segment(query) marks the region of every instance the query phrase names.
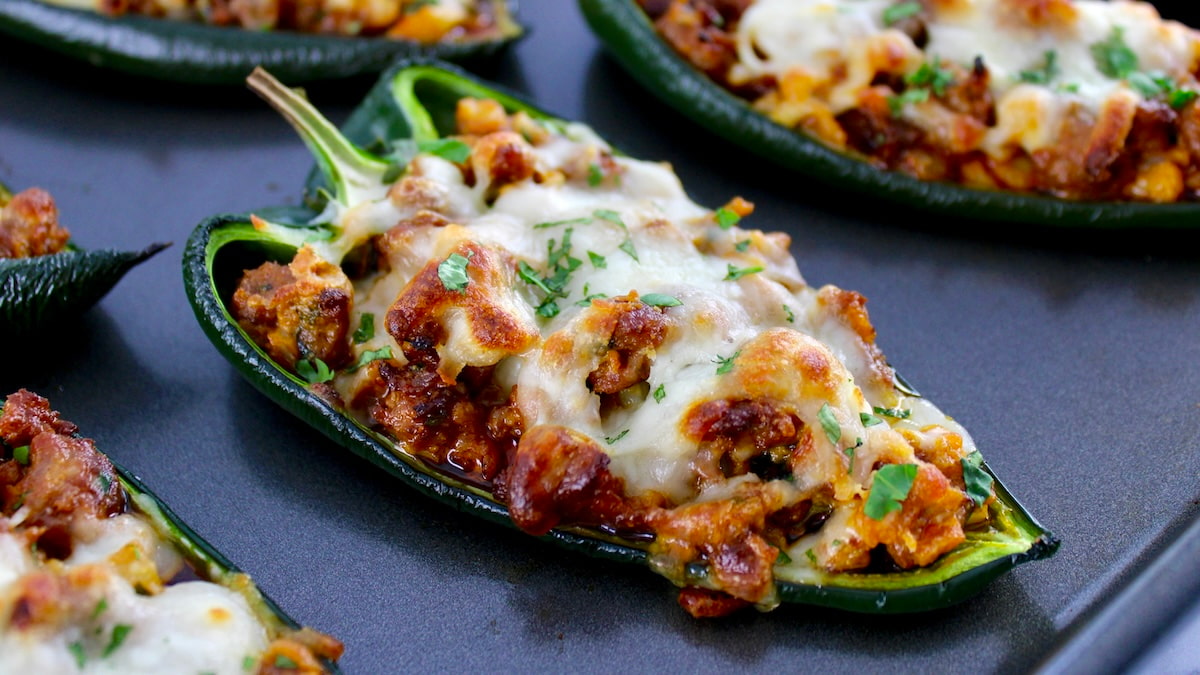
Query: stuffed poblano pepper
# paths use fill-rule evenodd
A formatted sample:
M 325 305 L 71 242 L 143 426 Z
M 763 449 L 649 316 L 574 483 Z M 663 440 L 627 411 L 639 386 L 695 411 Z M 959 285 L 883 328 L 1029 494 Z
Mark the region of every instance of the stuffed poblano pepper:
M 336 673 L 332 661 L 343 652 L 340 641 L 296 624 L 258 591 L 251 580 L 188 528 L 135 478 L 115 465 L 41 396 L 22 390 L 8 396 L 0 411 L 0 671 L 39 673 L 94 672 L 149 673 Z
M 508 0 L 355 0 L 348 2 L 325 0 L 297 3 L 268 0 L 264 2 L 151 1 L 134 3 L 99 0 L 6 0 L 0 4 L 0 32 L 108 68 L 165 80 L 203 84 L 240 84 L 255 66 L 267 67 L 289 82 L 330 79 L 380 71 L 399 57 L 423 55 L 458 61 L 485 59 L 522 34 Z
M 749 605 L 765 610 L 789 600 L 867 612 L 919 611 L 957 603 L 1015 564 L 1051 555 L 1058 542 L 1026 513 L 992 474 L 965 430 L 905 384 L 885 362 L 859 293 L 806 284 L 790 254 L 788 236 L 747 227 L 754 205 L 736 196 L 715 211 L 692 202 L 668 165 L 623 157 L 585 125 L 557 119 L 455 70 L 422 63 L 399 65 L 384 76 L 340 133 L 297 93 L 256 72 L 250 84 L 296 127 L 317 158 L 314 211 L 218 216 L 198 226 L 185 252 L 185 277 L 198 319 L 219 350 L 267 395 L 349 449 L 452 505 L 596 556 L 646 565 L 680 587 L 680 604 L 694 616 L 718 616 Z
M 1195 227 L 1200 221 L 1200 82 L 1200 32 L 1161 18 L 1149 3 L 1066 0 L 1034 4 L 1017 0 L 966 2 L 889 0 L 579 0 L 588 21 L 614 58 L 650 91 L 709 130 L 782 165 L 824 181 L 923 208 L 972 218 L 1057 226 L 1166 229 Z
M 57 208 L 51 196 L 42 189 L 32 188 L 14 195 L 0 184 L 0 322 L 4 327 L 4 339 L 19 338 L 78 315 L 98 301 L 133 267 L 165 248 L 166 244 L 154 244 L 141 251 L 129 252 L 110 250 L 81 251 L 72 245 L 69 232 L 59 224 Z

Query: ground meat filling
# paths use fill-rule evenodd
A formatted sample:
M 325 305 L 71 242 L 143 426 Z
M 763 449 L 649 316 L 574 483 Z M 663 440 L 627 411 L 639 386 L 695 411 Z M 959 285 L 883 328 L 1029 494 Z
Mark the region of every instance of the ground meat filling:
M 234 317 L 255 343 L 264 348 L 272 359 L 290 369 L 294 369 L 298 361 L 319 359 L 332 369 L 347 365 L 351 357 L 349 342 L 350 324 L 350 310 L 353 291 L 349 280 L 338 266 L 323 261 L 305 246 L 297 254 L 291 263 L 285 266 L 269 262 L 244 274 L 234 294 L 231 306 Z
M 31 188 L 14 195 L 6 205 L 0 199 L 0 259 L 34 257 L 57 253 L 66 248 L 70 236 L 69 232 L 58 224 L 58 210 L 50 194 L 38 188 Z
M 0 438 L 14 457 L 0 464 L 0 493 L 4 516 L 10 516 L 20 508 L 28 512 L 21 524 L 48 556 L 59 559 L 71 554 L 71 524 L 80 518 L 102 519 L 124 512 L 125 495 L 116 478 L 115 471 L 107 458 L 95 450 L 92 440 L 67 435 L 75 431 L 74 425 L 59 419 L 46 399 L 24 390 L 8 396 L 0 420 Z M 16 448 L 25 448 L 19 460 L 16 456 Z
M 304 2 L 285 0 L 186 0 L 182 2 L 161 0 L 100 0 L 98 10 L 111 15 L 134 14 L 202 22 L 214 25 L 239 27 L 252 30 L 279 30 L 338 35 L 383 36 L 426 43 L 467 41 L 484 38 L 499 31 L 497 11 L 492 2 L 484 1 L 439 7 L 437 2 L 418 0 L 308 0 Z

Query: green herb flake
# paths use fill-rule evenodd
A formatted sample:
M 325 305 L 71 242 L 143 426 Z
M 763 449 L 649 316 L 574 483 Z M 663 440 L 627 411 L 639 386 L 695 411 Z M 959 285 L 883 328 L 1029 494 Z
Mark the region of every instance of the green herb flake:
M 1162 73 L 1147 73 L 1139 71 L 1129 73 L 1126 77 L 1128 84 L 1145 98 L 1149 99 L 1168 92 L 1174 88 L 1173 82 Z
M 751 243 L 751 240 L 747 239 L 735 243 L 735 249 L 739 252 L 743 252 L 747 251 Z
M 651 293 L 640 297 L 640 300 L 647 305 L 659 307 L 670 307 L 679 306 L 683 304 L 678 298 L 669 295 L 656 293 Z
M 83 645 L 80 641 L 73 641 L 68 646 L 68 650 L 74 658 L 77 666 L 79 669 L 83 669 L 86 664 L 86 656 Z
M 859 446 L 855 446 L 846 448 L 842 452 L 848 457 L 849 461 L 847 469 L 847 473 L 853 473 L 856 455 L 856 451 Z
M 97 484 L 102 493 L 107 493 L 112 483 L 112 479 L 107 473 L 99 473 L 96 477 Z
M 665 383 L 660 383 L 657 388 L 653 392 L 653 397 L 656 403 L 660 403 L 666 398 Z
M 594 269 L 605 269 L 607 265 L 606 257 L 589 250 L 587 253 L 589 259 Z
M 108 606 L 106 598 L 102 598 L 98 602 L 92 612 L 90 617 L 92 621 L 95 621 L 99 616 L 105 612 Z
M 535 224 L 531 227 L 535 229 L 546 229 L 565 225 L 584 224 L 592 223 L 592 218 L 587 216 L 583 217 L 563 220 L 544 222 Z
M 726 374 L 732 371 L 735 359 L 740 355 L 741 350 L 735 351 L 735 353 L 728 357 L 723 357 L 719 355 L 717 357 L 713 362 L 719 365 L 715 373 L 721 375 Z
M 982 505 L 992 495 L 993 477 L 982 468 L 983 458 L 980 452 L 975 451 L 960 460 L 963 472 L 963 477 L 966 488 L 967 495 L 976 506 Z
M 826 436 L 831 444 L 837 445 L 840 441 L 842 434 L 842 428 L 835 415 L 831 406 L 826 401 L 822 406 L 818 412 L 818 419 Z
M 738 268 L 731 264 L 727 264 L 727 273 L 723 280 L 730 281 L 735 281 L 747 276 L 764 271 L 764 266 L 754 266 L 743 268 Z
M 1168 94 L 1167 98 L 1167 102 L 1170 107 L 1176 110 L 1180 110 L 1196 99 L 1198 95 L 1196 91 L 1180 89 L 1175 89 Z
M 30 445 L 23 445 L 13 449 L 12 454 L 13 459 L 19 464 L 23 466 L 28 466 L 30 463 Z
M 721 230 L 728 230 L 739 222 L 741 218 L 737 213 L 725 207 L 720 207 L 715 213 L 715 220 Z
M 902 508 L 902 501 L 907 498 L 917 475 L 918 467 L 914 464 L 893 464 L 883 466 L 875 472 L 873 482 L 864 509 L 865 516 L 875 520 L 881 520 L 888 514 Z
M 447 138 L 421 142 L 418 146 L 419 151 L 429 153 L 451 162 L 458 164 L 465 162 L 470 157 L 471 149 L 466 143 L 457 139 Z
M 375 334 L 375 317 L 373 313 L 363 313 L 360 317 L 359 326 L 352 335 L 352 339 L 355 344 L 362 344 L 372 339 Z
M 619 214 L 615 211 L 607 209 L 598 209 L 593 212 L 594 217 L 613 223 L 623 228 L 627 227 Z
M 359 357 L 355 364 L 344 372 L 352 373 L 372 362 L 378 360 L 392 359 L 393 357 L 390 346 L 385 346 L 375 350 L 365 350 Z
M 274 660 L 274 667 L 280 669 L 297 669 L 298 665 L 294 660 L 282 654 L 277 654 Z
M 900 115 L 906 105 L 920 103 L 927 101 L 930 96 L 930 90 L 922 88 L 910 89 L 900 94 L 887 97 L 887 103 L 892 116 L 895 117 Z
M 1109 36 L 1103 41 L 1095 43 L 1090 46 L 1090 51 L 1097 68 L 1103 74 L 1114 79 L 1124 79 L 1138 69 L 1138 57 L 1123 40 L 1123 27 L 1115 26 Z
M 474 252 L 470 251 L 466 257 L 454 252 L 438 265 L 438 276 L 446 290 L 464 293 L 469 283 L 469 278 L 467 274 L 467 267 Z
M 795 316 L 792 309 L 786 304 L 782 306 L 785 316 L 787 323 L 795 323 Z
M 840 547 L 845 544 L 844 543 L 841 539 L 836 539 L 831 542 L 831 547 L 836 548 Z
M 927 87 L 935 94 L 939 96 L 944 95 L 947 88 L 955 83 L 954 72 L 942 66 L 940 58 L 935 56 L 932 63 L 924 63 L 914 72 L 905 76 L 904 80 L 907 84 L 919 87 Z
M 882 14 L 882 20 L 886 26 L 891 26 L 905 18 L 917 15 L 921 12 L 923 8 L 920 2 L 914 0 L 900 3 L 887 7 Z
M 810 562 L 814 566 L 818 564 L 818 560 L 814 551 L 811 547 L 805 550 L 805 555 Z
M 253 669 L 257 663 L 257 658 L 252 655 L 248 655 L 243 658 L 242 664 L 242 669 L 245 671 L 249 671 Z
M 884 423 L 884 420 L 870 413 L 860 413 L 860 420 L 863 425 L 867 427 L 878 425 Z
M 588 167 L 588 171 L 587 182 L 590 187 L 597 187 L 604 181 L 604 174 L 598 163 L 591 163 Z
M 610 445 L 614 444 L 619 441 L 623 438 L 629 433 L 629 429 L 625 429 L 619 433 L 615 436 L 611 437 L 605 437 L 606 443 Z
M 872 407 L 875 414 L 901 420 L 909 418 L 911 415 L 911 410 L 899 408 L 892 408 Z
M 591 305 L 594 300 L 607 298 L 608 296 L 603 293 L 588 294 L 581 300 L 576 302 L 575 305 L 581 307 L 585 307 Z
M 781 565 L 790 565 L 793 561 L 786 551 L 782 549 L 778 549 L 778 555 L 776 560 L 776 564 Z
M 308 360 L 301 360 L 296 362 L 296 371 L 299 376 L 306 381 L 312 384 L 327 382 L 333 379 L 335 374 L 328 366 L 325 362 L 318 358 Z
M 561 310 L 556 301 L 551 298 L 547 298 L 535 308 L 535 313 L 539 316 L 546 318 L 553 318 L 559 314 Z
M 1052 81 L 1059 73 L 1059 69 L 1057 61 L 1057 52 L 1053 50 L 1047 50 L 1043 56 L 1044 60 L 1041 66 L 1032 70 L 1023 70 L 1019 72 L 1019 77 L 1020 81 L 1034 84 L 1045 85 Z
M 102 652 L 102 657 L 106 658 L 118 649 L 125 640 L 130 632 L 133 630 L 133 626 L 125 624 L 118 624 L 114 626 L 109 642 Z

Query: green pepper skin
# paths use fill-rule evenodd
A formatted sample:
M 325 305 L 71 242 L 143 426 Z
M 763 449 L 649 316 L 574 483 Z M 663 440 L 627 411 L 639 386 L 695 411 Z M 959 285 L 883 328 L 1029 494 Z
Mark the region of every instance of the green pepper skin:
M 451 507 L 508 527 L 514 527 L 504 506 L 495 502 L 487 491 L 439 473 L 385 437 L 360 425 L 312 391 L 307 384 L 271 361 L 241 330 L 227 308 L 242 271 L 267 261 L 288 262 L 295 253 L 297 245 L 284 243 L 250 225 L 248 214 L 219 215 L 202 222 L 191 235 L 183 257 L 185 286 L 200 325 L 218 350 L 262 393 L 337 443 L 417 489 Z M 781 600 L 869 613 L 892 613 L 931 610 L 959 602 L 972 595 L 997 576 L 1019 564 L 1053 555 L 1060 542 L 1039 525 L 996 479 L 992 516 L 1005 524 L 1005 535 L 969 541 L 930 567 L 896 574 L 830 574 L 817 583 L 778 582 Z M 453 102 L 462 96 L 492 95 L 511 110 L 523 110 L 551 122 L 560 121 L 508 94 L 497 91 L 457 69 L 422 61 L 398 64 L 385 73 L 341 131 L 358 145 L 385 144 L 409 138 L 426 141 L 431 133 L 447 133 L 453 123 Z M 602 559 L 648 566 L 647 546 L 581 528 L 559 528 L 543 537 L 559 545 Z M 282 209 L 258 214 L 274 223 L 300 228 L 318 212 L 301 209 Z M 308 186 L 328 188 L 328 182 L 313 177 Z
M 510 19 L 502 24 L 500 36 L 492 40 L 452 44 L 423 45 L 410 41 L 248 30 L 140 16 L 109 17 L 94 12 L 49 5 L 39 0 L 3 0 L 0 4 L 0 31 L 46 48 L 107 68 L 156 79 L 204 85 L 240 85 L 255 66 L 267 67 L 279 77 L 292 83 L 340 78 L 379 71 L 398 58 L 426 55 L 456 61 L 484 60 L 523 33 L 521 27 Z
M 80 314 L 98 301 L 132 268 L 165 248 L 168 244 L 154 244 L 141 251 L 94 250 L 88 251 L 71 250 L 32 258 L 0 259 L 0 325 L 4 325 L 5 339 L 25 337 Z
M 821 181 L 924 210 L 972 219 L 1059 227 L 1165 231 L 1200 227 L 1200 203 L 1154 204 L 1124 202 L 1078 202 L 1010 192 L 973 189 L 948 183 L 922 181 L 898 172 L 884 171 L 826 146 L 801 133 L 775 123 L 692 67 L 661 39 L 635 0 L 578 0 L 587 21 L 614 59 L 637 81 L 669 105 L 717 135 L 785 167 Z

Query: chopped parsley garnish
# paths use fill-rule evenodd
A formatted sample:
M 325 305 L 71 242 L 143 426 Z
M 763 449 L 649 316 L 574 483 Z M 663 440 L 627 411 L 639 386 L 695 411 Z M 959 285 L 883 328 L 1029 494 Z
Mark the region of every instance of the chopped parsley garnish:
M 539 223 L 532 226 L 535 229 L 545 229 L 564 225 L 585 224 L 592 222 L 592 218 L 587 216 L 577 218 Z
M 840 441 L 842 433 L 842 428 L 833 411 L 832 407 L 827 403 L 824 402 L 817 415 L 819 421 L 826 436 L 831 444 L 837 445 Z
M 1054 50 L 1049 50 L 1044 53 L 1044 60 L 1043 65 L 1036 69 L 1032 70 L 1023 70 L 1019 72 L 1019 79 L 1023 82 L 1035 84 L 1046 85 L 1059 74 L 1059 70 L 1057 62 L 1057 52 Z
M 625 429 L 619 433 L 615 436 L 611 437 L 604 437 L 607 444 L 611 445 L 615 443 L 623 438 L 629 433 L 629 429 Z
M 875 414 L 893 418 L 896 419 L 908 419 L 911 415 L 911 409 L 872 407 Z
M 853 473 L 854 468 L 855 456 L 857 448 L 861 445 L 861 438 L 860 443 L 856 446 L 845 448 L 842 452 L 849 458 L 849 462 L 847 470 L 848 473 Z
M 715 374 L 722 375 L 731 372 L 733 368 L 734 360 L 740 355 L 741 351 L 740 349 L 728 357 L 723 357 L 719 355 L 712 361 L 719 365 Z
M 813 549 L 808 547 L 805 552 L 807 559 L 814 565 L 818 565 L 818 560 Z
M 463 163 L 470 157 L 471 149 L 467 144 L 457 139 L 447 138 L 421 142 L 418 146 L 419 151 L 429 153 L 457 164 Z
M 782 549 L 778 549 L 778 555 L 776 560 L 776 564 L 784 565 L 788 565 L 793 562 L 787 552 Z
M 661 383 L 657 387 L 653 392 L 653 397 L 656 403 L 661 403 L 666 396 L 665 384 Z
M 786 304 L 782 306 L 784 311 L 787 322 L 791 323 L 795 323 L 795 316 L 792 309 Z
M 980 452 L 975 451 L 960 460 L 963 472 L 963 477 L 966 489 L 967 495 L 976 506 L 982 505 L 992 495 L 993 477 L 982 469 L 983 458 Z
M 1170 107 L 1174 109 L 1179 110 L 1185 107 L 1197 98 L 1198 94 L 1196 91 L 1180 89 L 1176 89 L 1167 94 L 1167 102 Z
M 905 76 L 904 80 L 907 84 L 919 87 L 926 87 L 939 96 L 945 95 L 945 89 L 955 83 L 953 71 L 942 67 L 940 57 L 935 56 L 932 63 L 924 63 L 914 72 Z
M 582 300 L 576 302 L 575 305 L 581 307 L 585 307 L 591 305 L 595 299 L 604 299 L 608 297 L 606 294 L 602 293 L 587 294 Z
M 902 502 L 910 492 L 918 471 L 917 464 L 890 464 L 882 467 L 875 472 L 873 482 L 864 507 L 864 514 L 871 519 L 880 520 L 890 513 L 902 508 Z
M 133 626 L 125 624 L 118 624 L 114 626 L 109 642 L 102 652 L 102 657 L 106 658 L 112 654 L 115 650 L 119 648 L 133 628 Z
M 603 269 L 607 268 L 607 264 L 606 257 L 589 250 L 587 254 L 593 267 L 597 269 Z
M 274 667 L 280 669 L 294 669 L 298 668 L 298 664 L 292 659 L 282 654 L 277 654 L 274 660 Z
M 725 230 L 729 229 L 739 222 L 741 218 L 737 213 L 725 207 L 720 207 L 715 213 L 715 218 L 716 222 L 721 229 Z
M 257 661 L 256 656 L 248 655 L 244 657 L 242 664 L 242 670 L 249 671 L 256 665 Z
M 93 611 L 90 618 L 94 621 L 102 614 L 106 611 L 107 607 L 108 607 L 106 598 L 102 598 L 98 602 Z
M 659 307 L 668 307 L 679 306 L 683 304 L 678 298 L 669 295 L 656 293 L 651 293 L 640 297 L 640 300 L 647 305 Z
M 28 466 L 30 462 L 30 445 L 23 445 L 13 449 L 12 454 L 13 459 L 19 464 L 24 466 Z
M 759 266 L 754 266 L 743 268 L 738 268 L 731 264 L 727 264 L 727 273 L 723 280 L 734 281 L 738 280 L 746 276 L 758 273 L 763 271 L 765 267 Z
M 569 255 L 572 247 L 571 240 L 574 228 L 567 228 L 560 243 L 553 239 L 548 242 L 548 266 L 551 273 L 541 277 L 534 268 L 522 260 L 518 265 L 518 277 L 542 291 L 544 297 L 535 310 L 538 315 L 544 318 L 552 318 L 561 312 L 556 299 L 566 298 L 568 294 L 565 289 L 572 273 L 582 265 L 582 261 Z
M 588 169 L 587 183 L 591 187 L 597 187 L 604 181 L 604 174 L 598 163 L 590 163 Z
M 363 313 L 360 317 L 359 327 L 352 335 L 353 342 L 356 344 L 361 344 L 366 342 L 373 338 L 375 334 L 375 326 L 374 321 L 375 317 L 373 313 Z
M 606 209 L 598 209 L 592 213 L 597 218 L 602 219 L 617 225 L 626 231 L 626 239 L 617 247 L 622 251 L 626 253 L 635 261 L 640 262 L 638 255 L 627 226 L 617 212 Z
M 887 103 L 892 116 L 898 116 L 906 105 L 925 102 L 930 98 L 930 90 L 921 88 L 907 90 L 900 94 L 887 97 Z
M 393 357 L 390 346 L 385 346 L 376 350 L 365 350 L 359 357 L 355 364 L 344 372 L 352 373 L 372 362 L 378 360 L 390 359 Z
M 1114 26 L 1109 36 L 1103 41 L 1092 44 L 1090 50 L 1096 66 L 1099 71 L 1110 78 L 1119 79 L 1125 79 L 1138 68 L 1138 57 L 1125 42 L 1123 37 L 1124 29 L 1118 26 Z
M 739 252 L 745 252 L 749 247 L 751 243 L 751 240 L 747 239 L 746 240 L 742 240 L 735 243 L 735 249 Z
M 920 3 L 914 0 L 892 5 L 885 9 L 882 15 L 883 22 L 887 26 L 891 26 L 901 20 L 915 15 L 920 13 L 923 9 Z
M 881 418 L 869 413 L 860 413 L 860 420 L 864 426 L 868 427 L 878 425 L 884 422 Z
M 438 265 L 438 276 L 446 290 L 464 293 L 469 283 L 469 278 L 467 274 L 467 267 L 474 252 L 470 251 L 466 257 L 454 252 Z
M 112 481 L 111 477 L 105 473 L 99 473 L 96 477 L 97 484 L 101 491 L 101 492 L 106 493 L 111 485 Z
M 1127 81 L 1131 86 L 1146 98 L 1151 98 L 1168 92 L 1175 88 L 1171 79 L 1162 73 L 1156 72 L 1149 73 L 1138 71 L 1128 73 Z
M 80 641 L 73 641 L 68 646 L 68 651 L 72 654 L 79 669 L 83 669 L 86 664 L 86 656 L 83 645 Z
M 333 379 L 335 374 L 328 366 L 325 362 L 318 358 L 308 360 L 301 360 L 296 362 L 296 370 L 298 375 L 306 381 L 312 384 L 327 382 Z

